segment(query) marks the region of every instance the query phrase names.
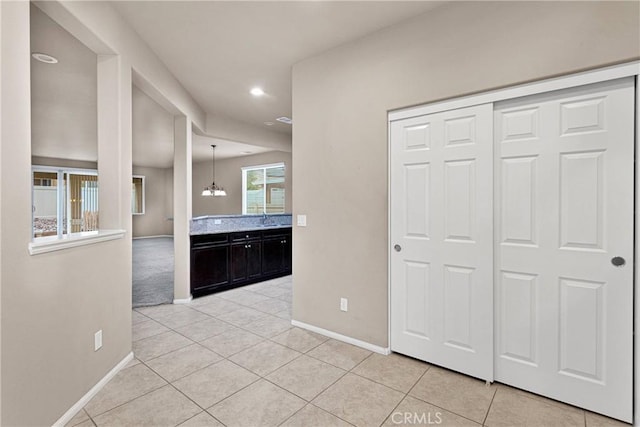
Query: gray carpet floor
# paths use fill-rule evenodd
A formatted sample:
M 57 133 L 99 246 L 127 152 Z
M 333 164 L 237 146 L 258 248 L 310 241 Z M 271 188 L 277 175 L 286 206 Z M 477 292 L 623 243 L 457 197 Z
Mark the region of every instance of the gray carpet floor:
M 132 304 L 134 308 L 173 302 L 174 290 L 174 257 L 173 238 L 169 237 L 157 237 L 159 238 L 139 239 L 133 239 L 133 281 Z

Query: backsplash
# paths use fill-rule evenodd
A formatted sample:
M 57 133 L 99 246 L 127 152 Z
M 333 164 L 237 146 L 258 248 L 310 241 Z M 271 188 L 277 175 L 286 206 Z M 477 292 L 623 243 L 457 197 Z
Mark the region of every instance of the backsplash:
M 292 224 L 292 214 L 271 214 L 269 215 L 212 215 L 196 217 L 191 220 L 190 231 L 190 235 L 210 234 L 228 232 L 241 231 L 282 227 L 290 227 Z

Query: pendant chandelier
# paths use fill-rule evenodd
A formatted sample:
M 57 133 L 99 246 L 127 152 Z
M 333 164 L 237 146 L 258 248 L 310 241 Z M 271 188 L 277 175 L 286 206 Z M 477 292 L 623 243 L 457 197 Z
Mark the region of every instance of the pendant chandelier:
M 215 184 L 215 151 L 216 145 L 211 145 L 212 149 L 212 176 L 213 180 L 211 185 L 205 187 L 201 194 L 203 196 L 227 196 L 226 191 L 221 187 Z

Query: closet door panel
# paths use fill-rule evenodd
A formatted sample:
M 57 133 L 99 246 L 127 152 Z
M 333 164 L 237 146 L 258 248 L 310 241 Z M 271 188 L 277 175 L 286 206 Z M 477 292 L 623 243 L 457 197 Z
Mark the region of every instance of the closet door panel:
M 483 379 L 493 380 L 493 197 L 492 172 L 493 166 L 492 105 L 483 105 L 402 120 L 391 124 L 391 346 L 392 350 Z
M 501 233 L 496 239 L 497 307 L 496 380 L 626 421 L 631 421 L 632 397 L 633 254 L 634 144 L 634 81 L 629 78 L 503 102 L 496 105 L 495 117 L 496 139 L 496 189 L 496 224 Z M 616 256 L 629 261 L 623 265 L 615 266 Z

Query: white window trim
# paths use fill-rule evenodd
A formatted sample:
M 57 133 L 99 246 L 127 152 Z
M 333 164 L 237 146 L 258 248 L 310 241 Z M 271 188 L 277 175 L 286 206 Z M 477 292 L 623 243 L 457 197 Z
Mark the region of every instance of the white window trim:
M 32 205 L 33 207 L 34 194 L 33 175 L 35 171 L 44 172 L 57 173 L 57 189 L 58 193 L 57 198 L 57 218 L 63 217 L 63 210 L 62 201 L 58 195 L 63 191 L 62 175 L 65 173 L 70 174 L 81 175 L 98 176 L 98 172 L 96 169 L 70 168 L 54 166 L 50 166 L 32 165 L 31 172 L 32 177 L 31 182 L 31 195 Z M 64 234 L 63 230 L 69 225 L 67 224 L 57 223 L 57 236 L 46 236 L 49 238 L 64 239 Z M 44 237 L 32 238 L 32 242 L 40 241 Z M 33 231 L 33 209 L 32 211 L 32 233 Z M 67 211 L 69 208 L 67 204 Z
M 142 180 L 142 207 L 141 212 L 132 212 L 132 215 L 144 215 L 146 211 L 146 200 L 145 202 L 146 194 L 146 179 L 144 175 L 132 175 L 132 180 L 136 178 L 141 178 Z M 132 208 L 133 210 L 133 205 Z
M 286 166 L 284 162 L 275 163 L 262 165 L 246 166 L 241 168 L 242 172 L 242 214 L 247 216 L 246 195 L 246 171 L 250 170 L 261 169 L 266 169 L 271 168 L 282 167 L 286 170 Z M 264 208 L 266 212 L 266 185 L 265 188 L 265 204 Z M 285 179 L 285 185 L 286 183 L 286 177 Z M 287 196 L 285 193 L 285 199 Z
M 123 238 L 126 234 L 126 230 L 98 230 L 98 231 L 74 233 L 70 234 L 33 238 L 28 247 L 29 255 L 36 255 L 76 247 Z M 98 171 L 94 169 L 72 168 L 51 166 L 33 165 L 31 169 L 32 176 L 35 171 L 58 173 L 58 192 L 61 186 L 60 173 L 79 174 L 85 175 L 98 176 Z M 61 203 L 58 198 L 58 216 L 61 216 Z M 33 180 L 32 182 L 32 201 L 33 199 Z M 33 226 L 33 216 L 32 218 L 32 228 Z
M 126 235 L 126 230 L 99 230 L 99 231 L 75 233 L 60 238 L 57 236 L 42 237 L 30 243 L 28 247 L 30 255 L 36 255 L 65 249 L 93 244 L 122 238 Z
M 278 162 L 280 163 L 267 164 L 263 165 L 245 166 L 241 168 L 242 171 L 249 170 L 265 168 L 285 167 L 285 163 L 283 162 Z

